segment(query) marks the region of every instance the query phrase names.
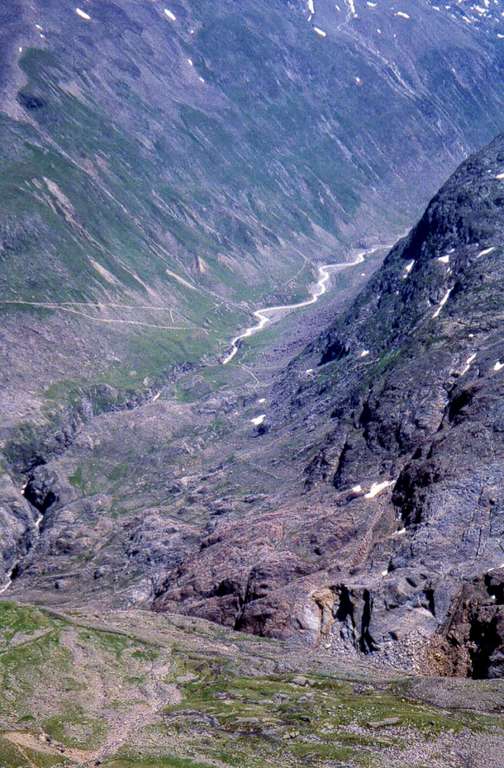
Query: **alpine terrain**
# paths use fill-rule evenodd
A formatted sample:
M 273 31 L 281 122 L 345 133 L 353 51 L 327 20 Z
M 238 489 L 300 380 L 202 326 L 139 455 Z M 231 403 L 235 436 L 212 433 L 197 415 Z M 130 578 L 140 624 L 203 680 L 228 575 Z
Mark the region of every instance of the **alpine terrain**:
M 504 3 L 418 0 L 38 0 L 3 0 L 0 20 L 0 767 L 105 766 L 109 768 L 292 768 L 504 768 Z

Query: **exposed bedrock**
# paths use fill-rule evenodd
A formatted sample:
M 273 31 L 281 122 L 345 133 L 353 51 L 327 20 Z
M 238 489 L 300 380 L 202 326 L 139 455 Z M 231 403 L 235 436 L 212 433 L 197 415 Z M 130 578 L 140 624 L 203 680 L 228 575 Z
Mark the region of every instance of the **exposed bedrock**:
M 393 248 L 382 265 L 347 311 L 294 361 L 273 391 L 274 414 L 268 439 L 288 439 L 293 447 L 284 460 L 296 461 L 303 486 L 301 494 L 279 489 L 274 513 L 253 513 L 239 521 L 220 518 L 199 551 L 165 574 L 156 588 L 155 609 L 195 613 L 255 633 L 347 647 L 358 653 L 381 654 L 408 667 L 425 668 L 432 637 L 444 637 L 447 672 L 489 677 L 502 674 L 500 662 L 502 622 L 497 591 L 458 598 L 504 570 L 504 342 L 502 316 L 504 301 L 504 196 L 501 177 L 504 164 L 504 141 L 501 137 L 461 166 L 430 204 L 417 227 Z M 454 649 L 461 651 L 461 662 L 453 661 Z M 461 615 L 460 600 L 468 605 Z

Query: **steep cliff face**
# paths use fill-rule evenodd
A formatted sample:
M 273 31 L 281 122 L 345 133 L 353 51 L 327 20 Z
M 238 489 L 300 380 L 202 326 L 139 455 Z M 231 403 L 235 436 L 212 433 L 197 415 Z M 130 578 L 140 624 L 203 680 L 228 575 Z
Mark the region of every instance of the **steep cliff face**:
M 479 679 L 495 679 L 504 677 L 504 568 L 496 568 L 468 583 L 464 584 L 453 601 L 445 621 L 433 638 L 428 649 L 428 659 L 434 670 L 445 675 L 467 676 Z
M 502 136 L 462 165 L 430 204 L 418 225 L 390 252 L 383 265 L 347 312 L 294 362 L 276 391 L 276 439 L 286 429 L 301 454 L 310 458 L 304 465 L 305 495 L 281 504 L 274 514 L 248 519 L 252 531 L 262 531 L 260 549 L 243 522 L 218 526 L 201 552 L 168 579 L 156 607 L 178 605 L 260 633 L 287 636 L 300 632 L 313 639 L 324 625 L 324 642 L 386 655 L 407 664 L 421 666 L 428 640 L 457 608 L 464 585 L 502 566 L 504 528 L 502 527 L 504 446 L 501 429 L 504 361 L 504 342 L 501 310 L 504 287 L 503 249 L 504 223 L 504 140 Z M 501 625 L 499 608 L 482 620 L 476 589 L 466 642 L 475 643 L 478 623 L 488 623 L 498 635 Z M 329 633 L 327 607 L 314 597 L 321 588 L 333 595 Z M 207 589 L 222 562 L 227 588 Z M 500 640 L 496 640 L 487 669 L 499 675 L 498 651 Z M 481 674 L 485 661 L 460 666 L 469 674 Z
M 400 615 L 403 628 L 414 617 L 427 634 L 442 620 L 461 583 L 502 566 L 503 444 L 500 427 L 503 386 L 501 371 L 504 353 L 501 311 L 504 272 L 502 267 L 504 142 L 501 138 L 463 165 L 429 206 L 421 221 L 404 242 L 393 250 L 380 271 L 347 315 L 323 338 L 316 349 L 322 362 L 339 341 L 349 352 L 329 365 L 334 386 L 330 396 L 336 423 L 335 437 L 340 449 L 328 477 L 338 491 L 361 485 L 364 491 L 383 486 L 382 519 L 393 512 L 397 527 L 388 537 L 376 536 L 359 567 L 374 571 L 382 561 L 381 584 L 373 586 L 374 600 L 370 630 L 380 644 L 390 635 L 400 636 L 393 617 Z M 351 370 L 357 357 L 359 383 Z M 346 381 L 343 387 L 338 381 L 343 370 Z

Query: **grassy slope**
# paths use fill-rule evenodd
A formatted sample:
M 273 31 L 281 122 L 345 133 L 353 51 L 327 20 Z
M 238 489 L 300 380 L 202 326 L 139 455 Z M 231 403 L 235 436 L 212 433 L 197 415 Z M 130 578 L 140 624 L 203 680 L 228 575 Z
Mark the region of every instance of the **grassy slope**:
M 131 612 L 108 616 L 77 614 L 65 617 L 5 602 L 0 603 L 0 762 L 7 768 L 86 763 L 99 759 L 112 768 L 159 766 L 178 768 L 201 765 L 286 766 L 305 762 L 314 766 L 332 765 L 338 760 L 357 765 L 400 765 L 400 753 L 414 742 L 424 745 L 447 733 L 502 734 L 502 724 L 496 716 L 426 706 L 409 698 L 408 682 L 357 668 L 344 672 L 332 661 L 325 661 L 325 670 L 317 661 L 273 643 L 226 632 L 221 628 L 198 621 L 187 621 Z M 296 668 L 304 670 L 304 679 L 295 675 Z M 471 694 L 477 698 L 476 683 Z M 395 718 L 389 725 L 381 721 Z

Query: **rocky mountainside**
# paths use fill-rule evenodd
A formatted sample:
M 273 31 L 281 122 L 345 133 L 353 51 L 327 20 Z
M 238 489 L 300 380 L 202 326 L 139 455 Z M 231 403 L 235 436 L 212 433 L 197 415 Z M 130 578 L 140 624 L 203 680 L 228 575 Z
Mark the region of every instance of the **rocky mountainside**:
M 5 768 L 263 768 L 501 768 L 504 743 L 504 247 L 503 2 L 452 0 L 339 0 L 75 0 L 9 0 L 0 5 L 0 621 L 0 767 Z
M 11 442 L 6 448 L 14 481 L 4 488 L 4 519 L 10 520 L 4 553 L 6 574 L 17 561 L 8 595 L 61 605 L 136 606 L 203 617 L 233 628 L 325 648 L 325 653 L 368 654 L 409 669 L 481 677 L 502 676 L 502 558 L 500 406 L 504 354 L 501 321 L 504 137 L 465 162 L 434 198 L 417 226 L 394 247 L 363 289 L 358 265 L 323 313 L 339 313 L 322 335 L 302 350 L 304 335 L 292 346 L 285 346 L 300 318 L 277 324 L 278 333 L 241 348 L 236 363 L 182 371 L 154 397 L 121 403 L 113 399 L 113 388 L 101 388 L 102 414 L 95 413 L 93 402 L 69 412 L 64 430 L 23 446 Z M 297 344 L 300 351 L 283 370 L 277 359 L 290 359 Z M 15 488 L 24 479 L 23 497 Z
M 69 412 L 64 431 L 40 439 L 37 456 L 8 445 L 13 480 L 2 487 L 5 555 L 25 530 L 24 557 L 18 559 L 0 607 L 0 761 L 8 768 L 103 765 L 107 768 L 207 768 L 309 765 L 319 768 L 424 768 L 501 768 L 503 744 L 504 572 L 502 565 L 502 394 L 504 343 L 502 336 L 504 135 L 464 163 L 432 201 L 418 225 L 393 248 L 363 290 L 360 261 L 318 318 L 333 316 L 328 329 L 306 348 L 298 326 L 307 326 L 313 310 L 277 323 L 277 333 L 255 347 L 251 338 L 222 380 L 223 365 L 184 371 L 156 397 L 114 403 L 111 388 L 101 388 L 103 413 L 94 413 L 91 401 Z M 27 479 L 22 496 L 15 487 L 22 475 Z M 407 675 L 398 666 L 425 674 Z
M 103 609 L 136 607 L 189 614 L 249 632 L 357 655 L 371 653 L 405 667 L 495 677 L 502 673 L 502 598 L 499 577 L 501 546 L 500 372 L 504 361 L 500 328 L 504 150 L 502 138 L 464 163 L 431 203 L 417 226 L 392 249 L 381 268 L 379 250 L 358 259 L 355 246 L 377 245 L 401 229 L 463 155 L 502 129 L 500 3 L 436 5 L 412 0 L 405 11 L 398 3 L 261 2 L 147 2 L 15 2 L 2 9 L 3 207 L 1 215 L 2 349 L 0 501 L 2 594 L 24 601 Z M 320 261 L 336 262 L 329 295 L 249 339 L 229 365 L 222 365 L 222 354 L 256 307 L 303 299 Z
M 460 159 L 502 130 L 502 46 L 498 30 L 500 2 L 485 3 L 480 11 L 466 2 L 438 7 L 425 0 L 409 0 L 406 13 L 398 3 L 347 1 L 338 6 L 328 0 L 245 0 L 238 5 L 232 1 L 177 0 L 165 7 L 159 0 L 82 0 L 80 7 L 64 0 L 10 0 L 1 9 L 1 115 L 2 211 L 0 219 L 1 291 L 2 406 L 4 434 L 24 421 L 41 423 L 60 404 L 74 400 L 81 388 L 103 383 L 137 391 L 147 389 L 175 365 L 222 352 L 236 328 L 246 323 L 246 312 L 269 296 L 284 299 L 301 295 L 313 277 L 313 264 L 358 242 L 401 231 Z
M 374 652 L 425 668 L 435 661 L 440 671 L 447 670 L 463 647 L 466 660 L 457 662 L 467 675 L 501 676 L 503 654 L 501 569 L 503 564 L 502 493 L 503 446 L 500 429 L 504 360 L 501 310 L 504 273 L 502 267 L 504 180 L 504 137 L 500 137 L 484 150 L 466 161 L 431 202 L 418 225 L 396 245 L 349 309 L 289 367 L 288 374 L 274 388 L 270 433 L 264 439 L 277 443 L 288 435 L 292 450 L 277 460 L 304 464 L 304 493 L 291 497 L 287 488 L 274 511 L 255 517 L 253 513 L 235 522 L 220 521 L 192 558 L 168 574 L 155 604 L 157 609 L 186 610 L 256 632 L 284 637 L 304 633 L 313 641 L 322 635 L 329 647 L 345 646 L 366 652 Z

